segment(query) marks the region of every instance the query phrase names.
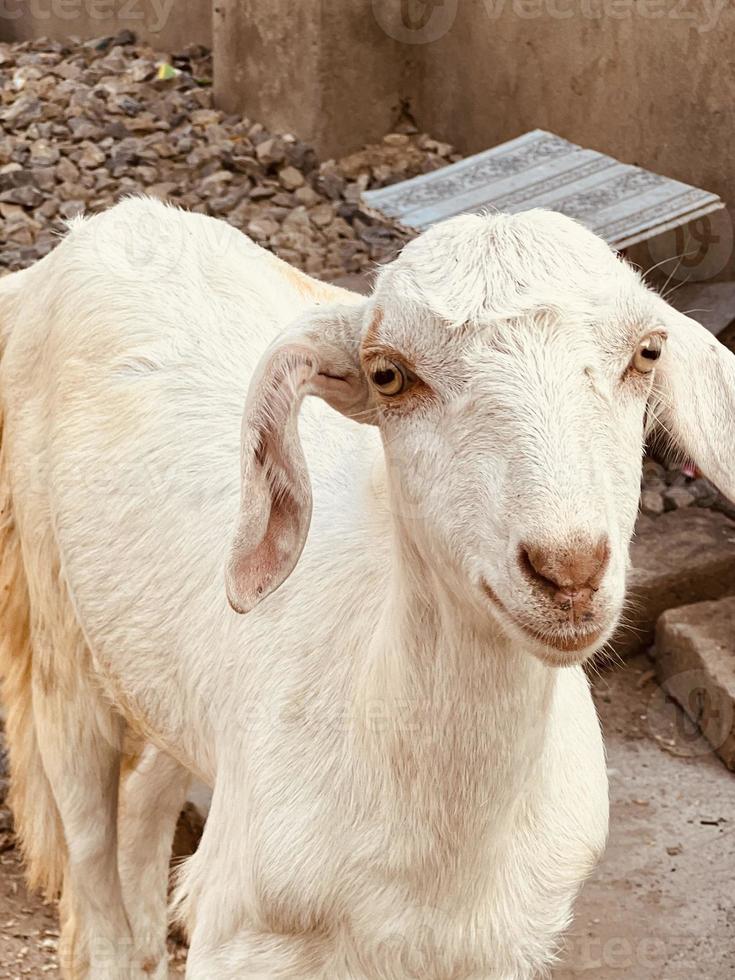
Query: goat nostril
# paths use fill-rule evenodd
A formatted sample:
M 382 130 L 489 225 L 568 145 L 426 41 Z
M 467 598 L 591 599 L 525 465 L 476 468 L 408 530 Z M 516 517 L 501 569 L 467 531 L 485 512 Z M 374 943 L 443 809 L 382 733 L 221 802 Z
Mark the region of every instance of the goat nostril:
M 519 560 L 522 568 L 530 579 L 547 588 L 557 591 L 562 585 L 554 574 L 549 557 L 551 553 L 545 549 L 529 547 L 521 544 L 519 555 Z
M 609 561 L 609 543 L 606 537 L 593 544 L 582 546 L 536 547 L 521 543 L 518 555 L 519 565 L 529 579 L 546 590 L 558 593 L 557 601 L 562 607 L 565 602 L 572 603 L 577 595 L 582 592 L 590 593 L 598 591 Z

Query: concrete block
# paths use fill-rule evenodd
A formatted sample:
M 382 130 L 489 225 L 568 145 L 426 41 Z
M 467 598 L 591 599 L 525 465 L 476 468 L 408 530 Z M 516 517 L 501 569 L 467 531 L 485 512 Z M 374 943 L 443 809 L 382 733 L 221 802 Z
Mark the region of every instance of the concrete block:
M 705 739 L 729 769 L 735 770 L 735 597 L 699 603 L 668 611 L 660 617 L 656 629 L 654 656 L 658 678 L 664 692 L 675 700 L 698 726 Z
M 366 3 L 362 0 L 301 0 L 300 4 L 279 0 L 220 0 L 213 6 L 214 86 L 216 104 L 226 112 L 242 113 L 276 132 L 290 132 L 312 144 L 322 158 L 342 155 L 383 137 L 400 119 L 416 87 L 415 51 L 386 33 L 376 12 L 378 3 Z
M 657 619 L 666 610 L 698 602 L 735 595 L 735 523 L 721 513 L 699 508 L 688 508 L 669 512 L 655 518 L 640 517 L 636 535 L 631 546 L 632 570 L 629 581 L 629 599 L 626 618 L 631 625 L 621 627 L 614 648 L 621 656 L 628 656 L 653 643 Z

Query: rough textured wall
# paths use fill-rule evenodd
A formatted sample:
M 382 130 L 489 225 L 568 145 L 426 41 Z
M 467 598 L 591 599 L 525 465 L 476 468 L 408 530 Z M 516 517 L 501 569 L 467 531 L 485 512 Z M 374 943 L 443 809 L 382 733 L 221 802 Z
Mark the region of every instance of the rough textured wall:
M 218 106 L 245 113 L 273 128 L 292 132 L 313 142 L 322 156 L 345 153 L 387 133 L 396 122 L 418 76 L 416 50 L 390 37 L 380 26 L 369 0 L 280 0 L 214 0 L 215 90 Z
M 165 52 L 176 52 L 191 43 L 212 45 L 212 0 L 0 0 L 0 41 L 24 40 L 43 36 L 55 39 L 63 39 L 73 35 L 85 39 L 117 34 L 126 29 Z

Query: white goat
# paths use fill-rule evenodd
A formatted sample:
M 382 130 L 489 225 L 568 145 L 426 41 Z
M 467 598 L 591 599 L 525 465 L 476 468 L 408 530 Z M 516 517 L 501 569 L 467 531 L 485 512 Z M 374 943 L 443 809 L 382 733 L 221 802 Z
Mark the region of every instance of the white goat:
M 165 895 L 171 835 L 191 773 L 213 786 L 213 804 L 200 848 L 182 873 L 177 902 L 192 939 L 187 976 L 200 980 L 490 980 L 532 978 L 552 963 L 576 893 L 604 847 L 608 788 L 600 729 L 580 664 L 611 637 L 623 604 L 628 547 L 637 508 L 645 418 L 665 424 L 724 491 L 733 491 L 735 360 L 698 325 L 673 311 L 595 236 L 563 216 L 544 212 L 454 219 L 427 232 L 381 273 L 369 299 L 318 284 L 280 262 L 224 223 L 136 199 L 90 220 L 79 220 L 52 255 L 0 284 L 3 521 L 2 566 L 3 664 L 15 811 L 32 877 L 52 890 L 63 882 L 63 959 L 67 976 L 100 980 L 166 975 Z M 125 738 L 150 742 L 123 784 L 119 841 L 117 791 Z M 238 525 L 225 576 L 231 609 L 222 582 L 231 529 Z

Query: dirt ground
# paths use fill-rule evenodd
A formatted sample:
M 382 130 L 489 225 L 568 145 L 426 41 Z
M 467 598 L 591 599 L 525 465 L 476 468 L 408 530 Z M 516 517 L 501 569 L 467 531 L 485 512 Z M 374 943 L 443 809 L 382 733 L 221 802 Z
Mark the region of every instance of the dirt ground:
M 608 747 L 612 805 L 610 842 L 603 861 L 580 895 L 563 962 L 554 974 L 554 980 L 692 980 L 727 980 L 735 975 L 735 779 L 703 745 L 679 710 L 665 701 L 653 679 L 648 659 L 639 656 L 623 667 L 596 678 L 594 688 Z M 55 908 L 27 895 L 15 849 L 0 837 L 0 904 L 0 979 L 59 977 L 56 955 L 58 932 Z M 172 974 L 181 975 L 183 952 L 172 946 Z
M 596 699 L 606 737 L 611 793 L 611 833 L 605 857 L 579 897 L 574 924 L 567 937 L 565 964 L 554 973 L 554 980 L 582 977 L 598 980 L 725 980 L 735 975 L 735 778 L 708 749 L 683 714 L 663 697 L 652 676 L 648 659 L 640 656 L 621 669 L 604 675 L 595 682 Z

